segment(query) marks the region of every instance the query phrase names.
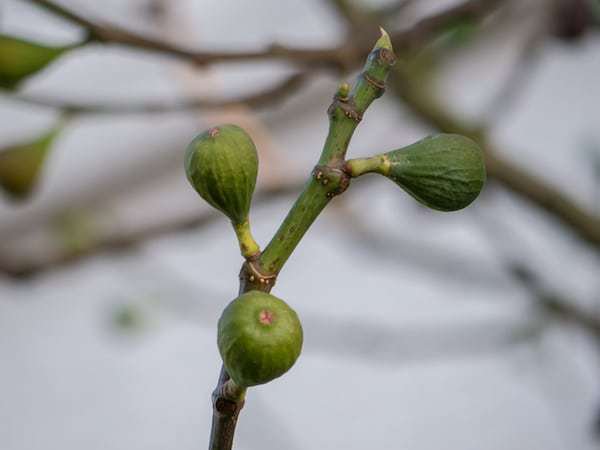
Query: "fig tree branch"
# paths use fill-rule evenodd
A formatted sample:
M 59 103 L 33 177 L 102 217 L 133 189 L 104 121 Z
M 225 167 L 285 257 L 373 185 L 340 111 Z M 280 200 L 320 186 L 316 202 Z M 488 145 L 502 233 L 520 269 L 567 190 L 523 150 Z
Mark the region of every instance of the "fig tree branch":
M 504 230 L 501 236 L 497 221 L 486 218 L 477 222 L 489 237 L 490 243 L 496 248 L 503 271 L 486 272 L 480 263 L 457 258 L 455 254 L 450 256 L 437 249 L 420 245 L 416 247 L 413 242 L 406 242 L 395 236 L 388 235 L 381 236 L 381 232 L 377 232 L 352 208 L 343 207 L 337 211 L 340 221 L 344 222 L 343 230 L 352 234 L 353 241 L 360 243 L 364 250 L 373 252 L 380 256 L 387 250 L 386 256 L 397 261 L 403 259 L 412 266 L 416 263 L 437 277 L 448 276 L 454 280 L 458 277 L 466 277 L 471 284 L 483 282 L 487 289 L 505 291 L 507 287 L 506 277 L 500 272 L 504 272 L 510 276 L 509 284 L 516 284 L 526 290 L 530 297 L 542 311 L 551 317 L 571 322 L 582 328 L 596 338 L 600 339 L 600 316 L 593 310 L 587 311 L 559 293 L 545 287 L 535 272 L 523 262 L 507 256 L 504 248 L 500 248 L 498 244 L 513 240 L 515 235 L 511 230 Z
M 87 41 L 120 45 L 161 54 L 201 66 L 218 63 L 252 61 L 273 59 L 290 61 L 303 65 L 327 65 L 339 63 L 341 56 L 338 47 L 333 47 L 321 49 L 299 48 L 274 44 L 264 49 L 245 51 L 220 52 L 216 51 L 197 51 L 185 48 L 129 31 L 111 24 L 101 23 L 89 19 L 51 0 L 25 0 L 83 28 L 87 34 Z
M 362 72 L 352 89 L 344 82 L 340 87 L 328 111 L 329 117 L 329 132 L 318 164 L 313 171 L 312 178 L 275 235 L 260 257 L 259 264 L 267 273 L 277 274 L 312 223 L 332 198 L 344 192 L 350 181 L 345 169 L 345 155 L 352 136 L 367 109 L 373 101 L 383 94 L 387 77 L 396 60 L 388 35 L 384 31 L 382 36 L 369 56 Z
M 50 0 L 26 0 L 47 10 L 52 13 L 84 28 L 87 32 L 86 42 L 96 42 L 124 45 L 134 48 L 166 54 L 191 63 L 203 65 L 221 62 L 231 62 L 249 60 L 272 59 L 283 60 L 306 68 L 317 69 L 328 68 L 343 72 L 350 70 L 361 62 L 370 50 L 370 44 L 375 38 L 379 28 L 374 25 L 362 26 L 360 40 L 350 35 L 344 44 L 335 47 L 316 49 L 306 49 L 290 47 L 273 44 L 268 49 L 259 51 L 222 53 L 218 52 L 196 52 L 171 45 L 162 41 L 145 37 L 111 25 L 96 23 Z M 61 110 L 73 114 L 110 114 L 163 113 L 225 107 L 240 103 L 245 103 L 252 107 L 261 107 L 269 105 L 299 90 L 314 72 L 303 71 L 291 76 L 282 82 L 257 93 L 233 99 L 186 99 L 175 103 L 149 102 L 134 104 L 104 103 L 86 103 L 34 95 L 15 94 L 11 96 L 17 100 Z M 412 27 L 392 34 L 391 38 L 393 46 L 407 51 L 417 48 L 434 37 L 448 25 L 457 20 L 475 19 L 491 11 L 504 0 L 470 0 L 419 21 Z M 335 2 L 340 11 L 359 11 L 344 0 L 339 0 Z
M 87 41 L 121 45 L 162 54 L 180 59 L 199 66 L 221 63 L 267 60 L 279 60 L 302 66 L 342 69 L 349 69 L 359 64 L 370 50 L 370 43 L 377 32 L 377 27 L 364 28 L 365 32 L 360 42 L 349 41 L 337 46 L 322 48 L 305 48 L 273 44 L 264 49 L 244 51 L 221 52 L 217 51 L 197 51 L 184 48 L 156 39 L 144 36 L 113 25 L 93 21 L 51 0 L 26 0 L 70 22 L 80 26 L 87 31 Z M 393 46 L 399 50 L 408 50 L 419 46 L 435 36 L 447 26 L 456 21 L 479 17 L 506 0 L 470 0 L 423 19 L 409 29 L 397 31 L 390 35 Z
M 519 284 L 525 288 L 546 312 L 557 318 L 571 322 L 579 326 L 600 342 L 600 315 L 593 311 L 588 312 L 577 306 L 556 292 L 549 291 L 542 286 L 534 272 L 524 264 L 512 262 L 505 264 L 507 270 Z
M 560 221 L 584 240 L 600 248 L 600 218 L 579 205 L 560 191 L 541 179 L 501 157 L 489 149 L 492 145 L 488 144 L 488 175 L 500 184 L 544 210 Z M 395 74 L 392 78 L 392 83 L 401 100 L 407 104 L 422 120 L 442 130 L 457 132 L 478 138 L 482 137 L 477 127 L 462 123 L 429 99 L 421 97 L 411 90 L 406 79 Z M 234 103 L 245 101 L 257 106 L 267 105 L 273 99 L 279 95 L 290 93 L 300 86 L 304 78 L 302 74 L 297 74 L 278 86 L 274 87 L 270 94 L 261 93 L 230 101 Z M 479 14 L 479 18 L 492 10 L 499 2 L 468 2 L 449 9 L 441 15 L 448 17 L 455 13 L 462 14 Z M 37 99 L 48 106 L 65 106 L 77 110 L 90 111 L 97 109 L 93 106 L 61 104 L 54 100 Z M 229 104 L 229 101 L 210 101 L 208 105 L 203 101 L 204 106 L 222 106 Z M 433 19 L 426 19 L 414 28 L 428 29 Z M 163 111 L 163 106 L 148 104 L 148 111 Z M 180 105 L 181 108 L 200 106 L 194 105 L 193 100 Z M 87 21 L 76 16 L 79 23 L 85 25 Z M 53 5 L 52 2 L 43 1 L 44 6 Z M 72 13 L 67 12 L 61 15 L 65 16 Z M 139 109 L 147 109 L 142 105 Z
M 518 249 L 520 255 L 527 246 L 523 243 L 515 240 L 518 235 L 514 230 L 498 221 L 497 218 L 480 215 L 478 224 L 484 233 L 488 236 L 491 246 L 495 249 L 498 258 L 504 270 L 514 282 L 526 290 L 544 312 L 549 313 L 551 317 L 571 322 L 579 326 L 600 342 L 600 314 L 593 308 L 584 308 L 579 306 L 573 301 L 556 290 L 547 288 L 534 269 L 520 258 L 510 255 L 505 242 L 512 242 L 514 247 Z
M 488 175 L 493 179 L 519 196 L 524 198 L 552 215 L 583 239 L 600 248 L 600 218 L 579 205 L 563 193 L 546 182 L 518 166 L 509 162 L 490 150 L 491 144 L 488 144 Z M 429 99 L 419 97 L 416 93 L 412 93 L 406 79 L 394 74 L 392 81 L 400 98 L 424 121 L 442 130 L 456 132 L 481 139 L 480 132 L 477 127 L 462 123 Z M 475 18 L 483 16 L 493 10 L 501 2 L 495 1 L 467 1 L 440 14 L 442 19 L 431 18 L 425 19 L 410 30 L 431 30 L 432 23 L 447 22 L 449 17 L 465 15 Z M 284 93 L 290 93 L 302 85 L 303 75 L 297 74 L 273 89 L 270 93 L 259 93 L 248 98 L 231 100 L 232 103 L 245 101 L 257 106 L 267 105 L 271 100 Z M 38 0 L 29 0 L 50 8 L 64 17 L 86 26 L 87 21 L 59 7 L 55 8 L 53 2 Z M 81 111 L 96 110 L 94 106 L 89 107 L 77 104 L 61 104 L 54 100 L 37 99 L 49 106 L 63 106 Z M 200 105 L 217 107 L 229 104 L 229 100 L 201 102 L 195 106 L 193 100 L 175 106 L 184 109 L 188 107 L 193 108 Z M 163 111 L 169 107 L 150 104 L 145 106 L 141 104 L 140 109 L 151 111 Z M 423 35 L 418 31 L 405 31 L 405 35 Z M 126 112 L 131 108 L 125 107 Z
M 247 258 L 240 272 L 240 294 L 253 290 L 270 292 L 281 269 L 308 229 L 334 196 L 342 193 L 348 187 L 349 177 L 344 171 L 345 155 L 352 135 L 370 104 L 382 94 L 388 74 L 396 59 L 388 36 L 382 29 L 382 35 L 369 55 L 362 72 L 352 89 L 346 82 L 341 85 L 328 110 L 330 127 L 320 158 L 305 187 L 281 225 L 263 252 L 256 255 L 256 258 Z M 213 393 L 213 418 L 209 446 L 209 450 L 228 450 L 232 448 L 235 429 L 239 414 L 244 404 L 243 399 L 229 395 L 228 386 L 231 384 L 226 370 L 222 366 L 216 388 Z
M 418 80 L 413 80 L 400 64 L 392 72 L 389 83 L 392 90 L 403 104 L 409 107 L 414 114 L 426 123 L 443 132 L 459 134 L 470 137 L 481 144 L 486 153 L 486 165 L 488 177 L 522 198 L 546 212 L 563 224 L 581 239 L 593 245 L 596 249 L 600 249 L 600 216 L 594 214 L 542 179 L 530 173 L 525 169 L 503 158 L 478 125 L 464 123 L 443 107 L 429 92 L 425 92 L 419 85 Z M 468 1 L 454 8 L 472 13 L 481 18 L 500 2 L 474 2 Z M 355 27 L 362 25 L 373 26 L 373 15 L 366 12 L 359 16 L 354 9 L 354 14 L 343 17 Z M 449 15 L 449 11 L 425 20 L 444 22 L 444 17 Z M 338 8 L 342 13 L 345 8 Z M 331 0 L 337 2 L 347 0 Z
M 238 97 L 219 99 L 186 99 L 172 103 L 167 103 L 159 101 L 138 103 L 86 103 L 46 97 L 38 94 L 14 94 L 10 98 L 19 101 L 59 110 L 68 114 L 152 114 L 217 109 L 242 104 L 255 108 L 266 107 L 277 103 L 292 95 L 304 86 L 306 82 L 310 77 L 310 72 L 298 72 L 286 78 L 263 90 Z

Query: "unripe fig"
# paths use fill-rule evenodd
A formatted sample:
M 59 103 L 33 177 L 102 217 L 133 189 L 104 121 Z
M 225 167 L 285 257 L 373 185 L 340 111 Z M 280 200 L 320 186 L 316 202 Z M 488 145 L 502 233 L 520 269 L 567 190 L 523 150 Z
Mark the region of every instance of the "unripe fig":
M 0 34 L 0 87 L 7 88 L 15 88 L 21 81 L 46 67 L 50 63 L 66 51 L 74 47 L 69 46 L 55 47 L 43 45 L 7 35 Z
M 297 315 L 284 301 L 272 295 L 259 291 L 250 291 L 233 300 L 224 310 L 218 324 L 218 345 L 226 370 L 234 382 L 242 388 L 266 383 L 282 375 L 291 368 L 300 354 L 303 341 L 303 331 Z
M 258 167 L 258 158 L 254 143 L 243 129 L 235 125 L 228 124 L 212 128 L 194 138 L 187 148 L 185 159 L 185 167 L 187 178 L 201 197 L 214 207 L 228 216 L 234 224 L 239 224 L 247 220 L 251 201 L 256 182 Z
M 385 154 L 386 162 L 385 175 L 420 202 L 433 209 L 444 211 L 454 211 L 464 208 L 474 201 L 482 189 L 486 178 L 485 168 L 482 150 L 474 141 L 461 135 L 449 134 L 441 134 L 426 138 L 402 149 L 392 151 Z

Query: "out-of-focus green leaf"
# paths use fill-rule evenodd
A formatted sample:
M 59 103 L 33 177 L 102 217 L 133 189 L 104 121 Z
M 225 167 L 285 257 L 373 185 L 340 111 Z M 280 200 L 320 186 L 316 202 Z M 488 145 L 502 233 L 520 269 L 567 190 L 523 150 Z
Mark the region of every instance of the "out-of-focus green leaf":
M 0 186 L 12 197 L 17 200 L 24 199 L 29 196 L 35 187 L 39 178 L 44 162 L 55 139 L 60 132 L 60 128 L 56 127 L 29 142 L 0 149 Z
M 461 20 L 450 24 L 429 44 L 415 53 L 410 55 L 404 55 L 403 64 L 403 70 L 410 74 L 412 78 L 419 80 L 419 83 L 424 86 L 432 81 L 439 71 L 440 66 L 454 50 L 458 50 L 471 43 L 476 35 L 480 31 L 480 27 L 477 23 L 470 20 Z
M 451 47 L 452 48 L 460 47 L 471 42 L 477 31 L 479 31 L 479 26 L 476 22 L 469 20 L 462 20 L 449 25 L 440 38 L 440 44 L 447 48 Z
M 8 89 L 14 89 L 29 76 L 33 75 L 44 68 L 67 51 L 75 47 L 72 46 L 49 46 L 37 43 L 0 33 L 0 87 Z

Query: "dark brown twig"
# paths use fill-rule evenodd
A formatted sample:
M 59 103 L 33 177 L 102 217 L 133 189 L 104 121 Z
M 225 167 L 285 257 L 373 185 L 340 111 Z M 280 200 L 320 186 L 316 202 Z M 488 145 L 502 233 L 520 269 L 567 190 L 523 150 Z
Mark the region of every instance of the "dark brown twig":
M 520 196 L 530 201 L 561 221 L 583 239 L 600 248 L 600 218 L 586 210 L 555 188 L 521 168 L 500 157 L 488 146 L 487 166 L 490 177 Z M 412 88 L 408 80 L 398 74 L 393 74 L 390 81 L 400 98 L 424 121 L 443 131 L 464 134 L 482 140 L 479 129 L 462 123 L 428 99 L 418 95 L 418 90 Z M 478 1 L 468 1 L 441 13 L 439 18 L 426 18 L 410 29 L 401 33 L 406 41 L 414 41 L 414 36 L 431 36 L 441 25 L 451 21 L 454 13 L 459 17 L 469 17 L 474 18 L 494 10 L 501 2 L 497 0 L 482 0 Z M 62 9 L 57 10 L 52 3 L 45 0 L 29 0 L 48 8 L 66 18 L 86 27 L 95 26 L 82 18 Z M 255 98 L 237 99 L 231 102 L 253 101 L 255 106 L 263 105 L 263 93 L 258 93 Z M 286 92 L 293 91 L 297 86 L 292 78 L 286 81 L 293 85 L 282 89 Z M 215 101 L 212 106 L 223 106 L 223 102 Z M 399 39 L 398 34 L 393 34 L 397 44 Z M 271 91 L 271 98 L 276 97 Z M 351 52 L 356 56 L 359 52 Z M 70 105 L 78 107 L 83 105 Z
M 238 62 L 274 59 L 289 61 L 301 65 L 335 65 L 339 63 L 344 53 L 340 47 L 333 47 L 321 49 L 300 48 L 274 44 L 264 49 L 257 50 L 224 52 L 214 51 L 196 51 L 184 48 L 156 39 L 126 30 L 111 24 L 101 24 L 85 17 L 50 0 L 26 0 L 68 21 L 80 26 L 86 31 L 88 36 L 87 41 L 121 45 L 158 53 L 171 57 L 175 57 L 196 65 L 203 66 L 217 63 Z
M 227 62 L 278 59 L 302 66 L 310 66 L 314 68 L 332 68 L 343 71 L 356 67 L 370 50 L 370 43 L 378 33 L 378 27 L 371 22 L 369 26 L 365 27 L 360 40 L 350 38 L 345 44 L 335 47 L 316 49 L 297 48 L 273 44 L 268 49 L 245 52 L 197 52 L 181 48 L 159 40 L 153 39 L 110 25 L 97 23 L 82 16 L 49 0 L 26 0 L 84 28 L 88 35 L 88 41 L 117 44 L 165 54 L 199 65 Z M 100 114 L 117 113 L 158 113 L 227 107 L 236 104 L 243 103 L 253 107 L 263 107 L 274 103 L 284 97 L 292 94 L 301 88 L 310 75 L 305 71 L 291 76 L 282 82 L 261 92 L 234 99 L 188 99 L 175 103 L 150 102 L 138 104 L 92 103 L 88 104 L 61 99 L 44 97 L 37 95 L 14 95 L 15 99 L 76 114 L 96 113 Z M 417 22 L 413 27 L 393 33 L 391 37 L 394 47 L 406 51 L 414 49 L 436 36 L 438 32 L 454 21 L 475 18 L 499 4 L 503 0 L 470 0 Z M 355 11 L 354 24 L 358 17 L 359 11 L 345 0 L 336 0 L 335 4 L 341 12 Z
M 341 45 L 325 48 L 303 48 L 274 44 L 264 49 L 257 50 L 224 52 L 213 51 L 195 51 L 179 47 L 162 41 L 137 34 L 112 25 L 97 23 L 82 16 L 49 0 L 26 0 L 84 28 L 88 34 L 88 40 L 102 43 L 123 45 L 179 58 L 196 65 L 204 66 L 208 64 L 265 60 L 276 60 L 285 61 L 296 65 L 347 70 L 361 63 L 370 49 L 370 43 L 378 32 L 378 27 L 373 25 L 366 27 L 359 43 L 350 41 Z M 395 32 L 390 35 L 394 48 L 404 51 L 415 48 L 434 37 L 447 26 L 456 21 L 479 17 L 505 0 L 470 0 L 423 19 L 408 29 Z
M 149 114 L 179 112 L 192 111 L 201 109 L 205 110 L 223 108 L 240 104 L 255 108 L 270 106 L 283 100 L 303 87 L 311 75 L 307 72 L 301 72 L 292 75 L 264 90 L 235 98 L 225 99 L 187 99 L 173 103 L 157 102 L 133 103 L 85 103 L 45 97 L 38 94 L 16 94 L 10 97 L 19 101 L 59 110 L 71 114 Z

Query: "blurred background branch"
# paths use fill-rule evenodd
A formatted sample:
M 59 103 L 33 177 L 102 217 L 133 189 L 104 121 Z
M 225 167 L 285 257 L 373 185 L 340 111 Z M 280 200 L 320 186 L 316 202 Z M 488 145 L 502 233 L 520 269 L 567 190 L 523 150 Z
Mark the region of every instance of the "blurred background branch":
M 258 238 L 270 235 L 307 174 L 326 130 L 317 128 L 337 82 L 356 73 L 381 25 L 389 31 L 400 60 L 389 82 L 390 91 L 371 113 L 381 119 L 362 124 L 355 145 L 367 154 L 395 148 L 427 132 L 460 133 L 477 140 L 486 150 L 489 185 L 477 204 L 459 216 L 427 214 L 382 182 L 356 179 L 345 199 L 337 199 L 291 263 L 290 278 L 277 286 L 294 300 L 307 323 L 307 358 L 297 377 L 298 389 L 272 387 L 281 398 L 296 394 L 295 402 L 315 402 L 306 392 L 316 392 L 325 383 L 310 376 L 327 368 L 343 382 L 337 367 L 352 375 L 343 389 L 360 393 L 358 379 L 371 378 L 376 388 L 392 379 L 398 391 L 377 394 L 404 403 L 414 390 L 419 398 L 409 408 L 416 418 L 425 390 L 435 393 L 436 412 L 442 396 L 457 392 L 486 402 L 506 377 L 519 387 L 511 404 L 539 401 L 532 392 L 547 383 L 542 405 L 556 405 L 536 447 L 521 438 L 515 448 L 593 448 L 574 438 L 551 447 L 547 424 L 556 419 L 566 436 L 581 436 L 580 426 L 599 408 L 597 379 L 600 335 L 600 286 L 597 278 L 600 237 L 597 116 L 577 103 L 598 93 L 590 81 L 598 45 L 599 3 L 592 0 L 541 0 L 391 1 L 329 0 L 310 3 L 316 22 L 294 23 L 299 4 L 248 7 L 162 0 L 111 3 L 105 11 L 83 1 L 13 0 L 13 22 L 3 28 L 0 39 L 21 33 L 65 32 L 76 45 L 57 47 L 42 39 L 27 41 L 35 51 L 52 53 L 21 85 L 5 78 L 0 60 L 1 107 L 6 121 L 0 146 L 0 186 L 7 194 L 0 207 L 0 319 L 7 355 L 27 355 L 33 338 L 48 344 L 45 323 L 79 321 L 78 308 L 100 308 L 92 299 L 113 296 L 137 299 L 157 290 L 163 310 L 175 309 L 181 322 L 191 319 L 214 351 L 212 327 L 228 293 L 214 289 L 220 279 L 237 275 L 237 248 L 226 249 L 215 214 L 201 208 L 182 176 L 181 151 L 194 133 L 215 123 L 236 122 L 250 130 L 260 152 L 261 170 L 255 206 Z M 447 386 L 448 372 L 433 376 L 426 389 L 406 383 L 446 364 L 463 365 L 478 374 L 474 361 L 512 356 L 526 348 L 528 370 L 513 361 L 481 379 L 485 389 L 472 393 L 475 375 L 457 389 Z M 530 429 L 533 413 L 521 418 L 513 404 L 511 420 L 495 416 L 507 402 L 493 405 L 493 430 L 526 424 L 523 436 L 539 436 Z M 441 437 L 451 435 L 440 423 L 459 429 L 454 416 L 485 422 L 485 411 L 451 410 L 435 423 Z M 202 337 L 188 338 L 156 356 L 158 366 L 143 372 L 162 374 L 182 361 L 164 360 Z M 137 317 L 136 302 L 120 304 L 116 320 L 126 327 L 146 326 L 152 319 Z M 295 429 L 269 448 L 307 448 Z M 22 309 L 45 325 L 18 341 L 10 339 L 30 324 Z M 94 327 L 83 320 L 60 346 L 72 350 L 73 335 Z M 281 412 L 257 395 L 253 405 L 272 408 L 271 416 L 286 424 Z M 323 408 L 332 417 L 344 416 L 350 400 L 339 397 L 340 410 Z M 389 428 L 369 425 L 382 440 L 368 443 L 386 448 L 385 436 Z M 167 82 L 143 85 L 150 69 Z M 343 221 L 343 233 L 331 233 L 330 221 Z M 535 370 L 534 390 L 521 389 Z M 192 358 L 205 364 L 208 350 L 199 357 L 195 346 Z M 293 167 L 299 178 L 288 177 L 282 166 Z M 317 277 L 328 278 L 328 285 L 313 287 Z M 258 19 L 250 22 L 247 9 L 255 8 Z M 252 448 L 264 440 L 243 439 Z M 342 307 L 331 299 L 342 297 L 348 300 Z M 400 373 L 393 366 L 413 362 Z M 197 423 L 193 423 L 193 444 L 197 444 Z M 383 148 L 369 148 L 376 137 Z M 422 428 L 430 435 L 433 419 Z M 71 87 L 77 77 L 90 80 Z M 452 443 L 469 449 L 468 440 Z M 27 359 L 13 367 L 31 367 Z M 402 378 L 410 369 L 423 372 Z M 117 16 L 130 8 L 128 20 Z M 86 362 L 87 349 L 78 358 Z
M 430 87 L 418 79 L 411 78 L 410 71 L 398 63 L 397 69 L 391 74 L 390 85 L 403 105 L 408 106 L 415 115 L 439 131 L 447 133 L 453 133 L 469 136 L 483 145 L 486 153 L 486 164 L 488 177 L 555 217 L 580 237 L 600 249 L 600 217 L 587 210 L 554 187 L 526 170 L 503 158 L 479 124 L 467 124 L 441 105 L 431 93 Z M 502 2 L 487 1 L 468 1 L 458 6 L 430 19 L 432 23 L 442 22 L 447 25 L 448 21 L 470 19 L 489 13 Z M 333 0 L 352 29 L 375 27 L 374 18 L 384 19 L 367 12 L 359 14 L 356 6 L 349 0 Z M 529 49 L 538 44 L 539 36 L 535 33 L 531 41 L 526 43 L 524 53 L 529 56 Z
M 518 196 L 522 197 L 557 219 L 581 238 L 596 247 L 600 247 L 600 217 L 585 208 L 555 187 L 505 158 L 485 133 L 480 124 L 469 124 L 456 117 L 439 103 L 420 79 L 412 79 L 406 65 L 401 63 L 391 79 L 391 84 L 400 101 L 411 109 L 415 115 L 432 127 L 443 132 L 467 135 L 482 143 L 486 147 L 488 174 L 490 179 L 500 184 Z M 27 0 L 85 28 L 90 35 L 104 42 L 114 43 L 163 52 L 204 64 L 231 60 L 263 58 L 280 58 L 302 64 L 310 61 L 310 66 L 316 61 L 328 67 L 348 68 L 353 67 L 362 59 L 379 24 L 377 11 L 367 12 L 356 3 L 345 0 L 338 0 L 331 2 L 348 22 L 351 29 L 361 30 L 360 35 L 354 35 L 339 47 L 311 50 L 293 49 L 275 46 L 268 51 L 244 53 L 240 52 L 221 54 L 192 53 L 115 28 L 99 25 L 48 0 Z M 295 92 L 302 87 L 310 72 L 301 72 L 293 75 L 279 83 L 258 93 L 225 100 L 191 99 L 171 104 L 162 102 L 143 104 L 83 104 L 24 94 L 16 95 L 17 99 L 74 113 L 145 113 L 218 108 L 243 103 L 251 107 L 267 106 Z M 469 0 L 422 19 L 408 29 L 392 32 L 392 38 L 396 49 L 406 56 L 445 30 L 451 24 L 467 20 L 480 20 L 508 2 L 497 0 Z M 540 31 L 535 31 L 524 47 L 522 61 L 529 57 L 530 53 L 540 42 Z M 510 90 L 515 87 L 512 78 L 520 78 L 518 73 L 508 80 Z M 502 89 L 501 94 L 505 100 L 509 96 Z
M 183 49 L 158 40 L 151 39 L 113 26 L 97 24 L 49 0 L 25 0 L 37 5 L 61 17 L 82 27 L 87 31 L 89 40 L 132 47 L 162 53 L 179 58 L 200 66 L 216 63 L 250 61 L 269 59 L 277 59 L 301 65 L 343 68 L 353 67 L 361 62 L 370 50 L 370 43 L 377 34 L 372 30 L 366 29 L 361 33 L 361 39 L 348 42 L 336 47 L 317 49 L 297 48 L 274 44 L 263 50 L 250 51 L 214 52 L 192 51 Z M 390 35 L 394 47 L 398 50 L 408 50 L 416 48 L 436 36 L 450 24 L 458 20 L 475 19 L 484 15 L 503 0 L 469 0 L 457 6 L 449 8 L 441 13 L 423 19 L 409 29 L 395 32 Z M 348 2 L 345 7 L 346 12 L 354 11 Z
M 226 108 L 242 104 L 256 109 L 274 105 L 300 90 L 311 75 L 307 72 L 300 72 L 292 75 L 264 90 L 235 98 L 221 99 L 186 99 L 179 102 L 169 103 L 162 101 L 138 103 L 124 102 L 120 104 L 112 103 L 100 104 L 75 102 L 36 95 L 16 94 L 11 97 L 18 101 L 58 110 L 67 114 L 157 114 L 216 109 Z

